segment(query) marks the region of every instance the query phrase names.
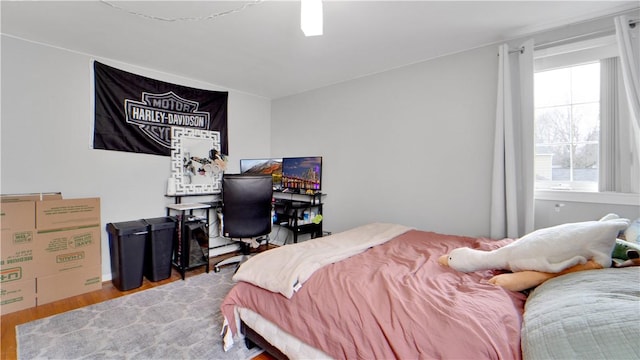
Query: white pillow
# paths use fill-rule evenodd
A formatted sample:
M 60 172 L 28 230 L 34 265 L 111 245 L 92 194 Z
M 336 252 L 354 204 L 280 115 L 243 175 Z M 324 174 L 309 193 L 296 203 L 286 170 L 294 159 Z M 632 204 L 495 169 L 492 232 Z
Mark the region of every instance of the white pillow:
M 639 218 L 629 225 L 629 226 L 624 232 L 624 237 L 626 241 L 638 244 L 640 244 L 640 218 Z

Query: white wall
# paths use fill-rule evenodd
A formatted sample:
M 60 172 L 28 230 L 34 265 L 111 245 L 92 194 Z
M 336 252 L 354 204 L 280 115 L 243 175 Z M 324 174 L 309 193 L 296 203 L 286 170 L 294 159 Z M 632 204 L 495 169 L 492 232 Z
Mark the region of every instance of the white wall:
M 497 44 L 448 56 L 276 100 L 272 103 L 272 156 L 322 155 L 324 159 L 323 189 L 328 195 L 325 207 L 325 230 L 338 231 L 372 221 L 398 222 L 421 229 L 459 235 L 488 236 L 497 74 Z M 574 201 L 566 201 L 558 213 L 554 207 L 559 200 L 536 200 L 535 227 L 540 228 L 567 222 L 596 220 L 610 212 L 632 219 L 640 218 L 640 204 L 611 203 L 581 199 L 579 194 Z M 535 35 L 537 42 L 547 42 L 611 28 L 611 19 L 599 19 Z M 523 43 L 521 39 L 510 41 L 514 48 Z
M 536 199 L 535 204 L 535 227 L 539 229 L 570 222 L 576 222 L 598 220 L 607 214 L 613 213 L 623 218 L 627 218 L 631 220 L 640 219 L 640 207 L 639 203 L 631 204 L 597 203 L 586 201 L 573 201 Z
M 273 101 L 272 108 L 272 156 L 296 156 L 323 155 L 323 192 L 328 193 L 324 210 L 325 229 L 335 232 L 372 221 L 397 222 L 422 229 L 453 234 L 486 236 L 489 231 L 489 207 L 497 78 L 497 47 L 492 46 L 440 58 Z
M 92 87 L 92 57 L 86 55 L 2 36 L 1 172 L 1 193 L 62 192 L 65 198 L 100 197 L 102 222 L 102 278 L 111 278 L 108 238 L 106 223 L 165 216 L 165 205 L 174 200 L 164 196 L 170 169 L 170 157 L 93 149 L 91 128 L 93 120 Z M 264 156 L 270 153 L 270 119 L 271 103 L 269 99 L 217 87 L 213 85 L 105 59 L 96 59 L 109 65 L 155 79 L 198 88 L 229 92 L 228 115 L 230 165 L 229 172 L 238 171 L 240 158 L 259 155 Z

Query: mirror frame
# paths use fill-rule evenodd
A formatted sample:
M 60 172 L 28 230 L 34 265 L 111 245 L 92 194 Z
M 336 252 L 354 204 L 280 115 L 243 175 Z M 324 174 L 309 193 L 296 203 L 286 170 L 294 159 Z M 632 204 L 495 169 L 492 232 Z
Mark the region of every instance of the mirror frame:
M 208 175 L 204 182 L 192 183 L 191 178 L 186 172 L 185 167 L 185 146 L 189 143 L 198 142 L 198 148 L 215 149 L 220 153 L 220 133 L 216 131 L 212 131 L 178 127 L 171 127 L 171 178 L 174 179 L 176 190 L 175 195 L 204 194 L 215 194 L 221 192 L 222 171 Z M 199 155 L 208 158 L 209 153 Z M 211 179 L 210 183 L 207 178 Z M 193 176 L 201 176 L 194 174 Z

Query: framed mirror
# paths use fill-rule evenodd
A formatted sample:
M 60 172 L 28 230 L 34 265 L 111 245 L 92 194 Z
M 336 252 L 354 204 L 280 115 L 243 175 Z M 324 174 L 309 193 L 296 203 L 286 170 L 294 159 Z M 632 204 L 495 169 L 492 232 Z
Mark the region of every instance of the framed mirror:
M 221 184 L 223 169 L 215 162 L 220 153 L 220 132 L 177 127 L 171 127 L 171 177 L 175 183 L 175 195 L 220 193 L 221 189 Z

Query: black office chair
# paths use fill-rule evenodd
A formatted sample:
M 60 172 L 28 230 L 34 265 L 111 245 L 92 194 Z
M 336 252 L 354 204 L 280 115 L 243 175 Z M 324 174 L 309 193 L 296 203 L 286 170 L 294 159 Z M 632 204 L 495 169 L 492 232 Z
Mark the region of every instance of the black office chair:
M 250 257 L 251 243 L 255 241 L 259 242 L 265 240 L 268 247 L 269 235 L 272 228 L 272 200 L 273 192 L 272 175 L 223 174 L 222 183 L 222 236 L 240 242 L 242 255 L 232 257 L 219 262 L 214 267 L 215 272 L 220 271 L 220 267 L 229 264 L 238 263 L 238 267 Z

